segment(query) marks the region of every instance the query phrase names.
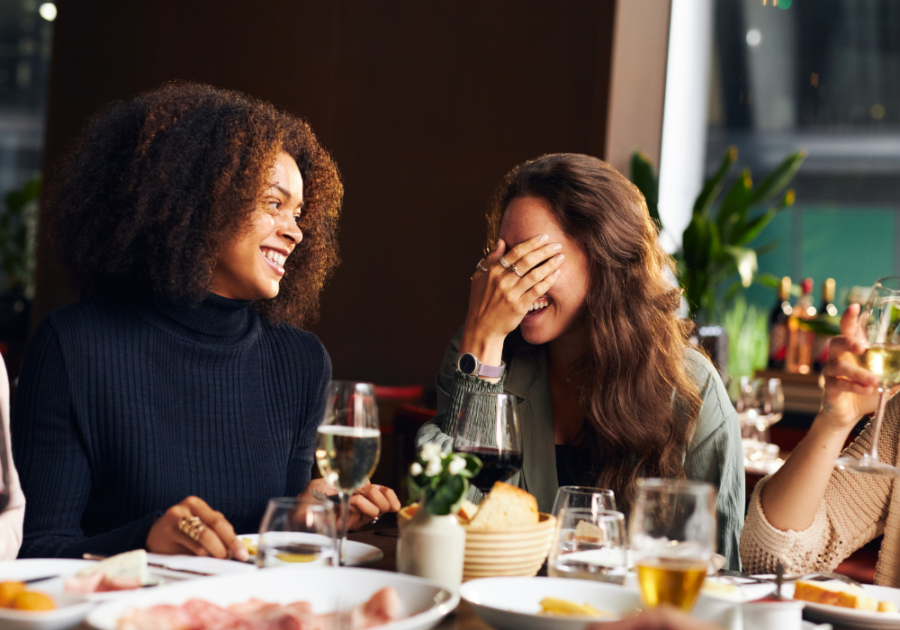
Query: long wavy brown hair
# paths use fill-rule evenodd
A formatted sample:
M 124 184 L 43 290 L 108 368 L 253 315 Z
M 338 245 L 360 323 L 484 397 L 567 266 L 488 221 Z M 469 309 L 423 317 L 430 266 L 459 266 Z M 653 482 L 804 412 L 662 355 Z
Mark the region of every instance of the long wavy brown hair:
M 660 248 L 657 231 L 640 191 L 616 170 L 597 158 L 578 154 L 550 154 L 519 165 L 506 175 L 494 196 L 488 214 L 488 244 L 491 249 L 497 243 L 502 217 L 514 198 L 538 197 L 548 204 L 562 230 L 579 245 L 588 258 L 590 284 L 581 318 L 590 343 L 577 365 L 585 423 L 568 467 L 580 482 L 614 490 L 619 508 L 628 511 L 633 501 L 636 480 L 640 477 L 684 478 L 683 458 L 701 403 L 698 388 L 686 371 L 685 354 L 691 325 L 677 316 L 682 294 L 665 276 L 676 273 L 673 260 Z M 504 347 L 509 358 L 533 349 L 516 333 Z
M 115 102 L 94 117 L 52 175 L 46 206 L 53 240 L 83 296 L 151 292 L 176 302 L 199 303 L 208 295 L 214 268 L 221 246 L 248 229 L 259 198 L 268 187 L 272 167 L 280 150 L 295 159 L 303 179 L 304 201 L 300 223 L 304 238 L 286 262 L 278 296 L 254 303 L 271 321 L 303 326 L 317 318 L 320 292 L 339 261 L 336 235 L 343 190 L 336 164 L 304 120 L 244 93 L 188 82 L 172 82 L 126 101 Z

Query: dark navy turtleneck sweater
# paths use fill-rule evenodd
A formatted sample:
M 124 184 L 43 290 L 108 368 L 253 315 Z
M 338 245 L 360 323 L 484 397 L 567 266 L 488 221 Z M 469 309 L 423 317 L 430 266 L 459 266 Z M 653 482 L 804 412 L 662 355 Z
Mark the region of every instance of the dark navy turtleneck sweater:
M 180 306 L 151 297 L 88 299 L 54 313 L 41 324 L 30 344 L 19 382 L 12 428 L 14 456 L 26 498 L 24 542 L 19 557 L 80 557 L 84 552 L 107 555 L 144 547 L 149 528 L 165 510 L 194 494 L 225 515 L 238 533 L 257 532 L 268 498 L 302 493 L 310 479 L 316 431 L 323 410 L 325 386 L 331 377 L 331 362 L 321 342 L 312 334 L 287 325 L 271 325 L 246 301 L 234 301 L 211 294 L 199 307 Z

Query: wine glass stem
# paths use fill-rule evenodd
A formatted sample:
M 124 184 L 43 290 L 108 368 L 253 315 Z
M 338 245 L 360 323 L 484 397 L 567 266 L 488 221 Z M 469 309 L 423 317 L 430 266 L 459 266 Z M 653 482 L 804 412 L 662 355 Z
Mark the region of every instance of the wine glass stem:
M 878 456 L 877 447 L 881 425 L 888 397 L 888 392 L 886 387 L 879 387 L 879 402 L 875 418 L 872 426 L 872 430 L 870 439 L 871 443 L 867 455 L 877 462 Z
M 340 489 L 338 494 L 340 501 L 340 518 L 338 548 L 338 562 L 339 566 L 344 566 L 344 558 L 343 554 L 347 538 L 349 514 L 349 495 Z

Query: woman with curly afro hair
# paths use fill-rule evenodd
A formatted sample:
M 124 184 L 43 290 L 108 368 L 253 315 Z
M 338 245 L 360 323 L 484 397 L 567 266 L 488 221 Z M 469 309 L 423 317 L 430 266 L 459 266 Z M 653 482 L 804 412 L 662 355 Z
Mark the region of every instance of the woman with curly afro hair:
M 13 430 L 14 452 L 27 502 L 21 557 L 80 557 L 84 553 L 108 555 L 142 547 L 154 552 L 247 558 L 235 532 L 256 532 L 268 498 L 329 489 L 322 480 L 310 481 L 316 432 L 331 371 L 330 358 L 317 337 L 299 328 L 317 316 L 320 290 L 338 262 L 336 231 L 343 190 L 336 166 L 304 121 L 244 94 L 191 83 L 174 83 L 110 107 L 93 119 L 54 177 L 46 201 L 52 236 L 82 293 L 82 300 L 49 316 L 34 334 L 21 374 Z M 351 499 L 351 528 L 400 507 L 392 490 L 369 485 Z

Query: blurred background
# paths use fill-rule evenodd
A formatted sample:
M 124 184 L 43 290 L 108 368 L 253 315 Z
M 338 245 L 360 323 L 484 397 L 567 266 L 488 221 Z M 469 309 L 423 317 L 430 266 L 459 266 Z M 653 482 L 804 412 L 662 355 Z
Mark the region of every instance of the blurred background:
M 50 312 L 76 299 L 66 274 L 40 230 L 39 189 L 63 151 L 97 108 L 177 78 L 246 91 L 306 118 L 342 169 L 346 192 L 340 238 L 343 263 L 324 292 L 321 321 L 312 326 L 332 355 L 335 378 L 373 381 L 383 388 L 387 429 L 400 402 L 433 406 L 433 380 L 447 342 L 465 319 L 470 275 L 484 245 L 486 203 L 499 180 L 513 165 L 548 152 L 582 152 L 603 158 L 638 183 L 661 225 L 661 243 L 676 256 L 689 300 L 685 309 L 726 378 L 735 382 L 760 370 L 783 373 L 789 412 L 810 414 L 818 401 L 815 352 L 804 365 L 772 359 L 769 334 L 779 317 L 809 320 L 800 329 L 826 340 L 839 312 L 880 276 L 900 274 L 900 5 L 891 0 L 451 0 L 287 1 L 253 3 L 230 0 L 58 0 L 0 0 L 0 200 L 0 348 L 15 379 L 29 332 Z M 813 288 L 802 303 L 800 289 L 807 277 Z M 784 277 L 792 279 L 786 298 L 778 295 Z

